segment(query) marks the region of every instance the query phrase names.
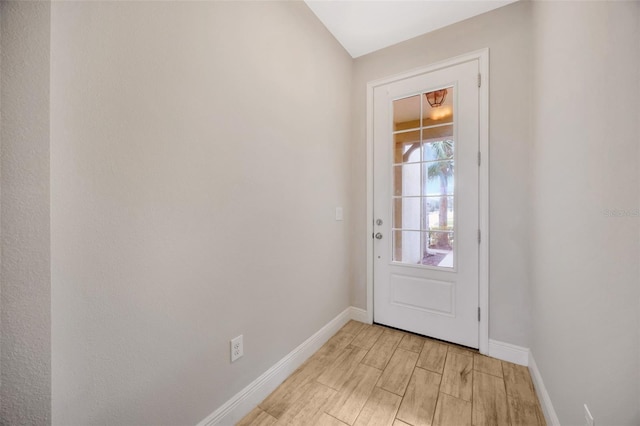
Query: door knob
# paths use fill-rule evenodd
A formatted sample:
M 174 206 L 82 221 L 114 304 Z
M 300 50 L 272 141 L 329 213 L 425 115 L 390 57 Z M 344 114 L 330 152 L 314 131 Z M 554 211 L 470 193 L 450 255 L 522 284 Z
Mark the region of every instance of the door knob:
M 375 234 L 375 238 L 379 240 L 382 239 L 383 235 L 382 237 L 382 234 L 379 232 Z

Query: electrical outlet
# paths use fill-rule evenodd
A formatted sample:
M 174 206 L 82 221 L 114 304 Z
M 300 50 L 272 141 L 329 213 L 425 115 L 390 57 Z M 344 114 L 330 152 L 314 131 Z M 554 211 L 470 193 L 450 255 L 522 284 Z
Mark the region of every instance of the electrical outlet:
M 336 207 L 335 212 L 335 220 L 338 221 L 342 221 L 343 219 L 343 208 L 341 207 Z
M 586 404 L 584 404 L 585 425 L 586 426 L 595 426 L 595 422 L 593 417 L 590 412 Z
M 239 358 L 243 356 L 243 335 L 241 335 L 231 340 L 231 362 L 235 361 Z

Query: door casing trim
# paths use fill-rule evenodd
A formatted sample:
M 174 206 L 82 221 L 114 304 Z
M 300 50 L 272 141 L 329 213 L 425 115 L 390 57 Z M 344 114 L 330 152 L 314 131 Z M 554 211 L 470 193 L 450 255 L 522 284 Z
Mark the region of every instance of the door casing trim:
M 481 313 L 479 324 L 479 352 L 486 355 L 489 351 L 489 214 L 489 49 L 485 48 L 402 73 L 372 81 L 367 83 L 366 136 L 366 235 L 367 239 L 366 252 L 366 286 L 367 322 L 373 323 L 373 269 L 374 265 L 373 238 L 373 192 L 373 92 L 376 87 L 413 77 L 474 60 L 478 60 L 481 77 L 481 85 L 479 89 L 479 147 L 481 158 L 481 163 L 479 171 L 479 226 L 482 237 L 479 246 L 479 294 L 478 300 Z

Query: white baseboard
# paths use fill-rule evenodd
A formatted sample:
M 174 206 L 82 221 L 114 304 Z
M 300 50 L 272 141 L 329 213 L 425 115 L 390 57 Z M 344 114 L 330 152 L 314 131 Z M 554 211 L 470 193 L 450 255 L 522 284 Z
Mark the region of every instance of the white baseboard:
M 529 362 L 529 349 L 515 345 L 495 340 L 489 339 L 489 351 L 488 355 L 495 358 L 520 365 L 527 366 Z
M 556 413 L 552 405 L 551 400 L 544 384 L 540 373 L 534 359 L 531 351 L 529 351 L 529 364 L 528 366 L 536 392 L 544 413 L 544 414 L 548 426 L 560 426 L 560 423 Z
M 354 306 L 350 307 L 351 313 L 351 319 L 361 322 L 365 323 L 369 323 L 368 314 L 366 310 L 360 308 L 352 307 Z
M 345 324 L 351 319 L 366 323 L 366 312 L 358 308 L 349 307 L 270 368 L 255 380 L 235 395 L 198 424 L 198 426 L 230 426 L 235 424 L 240 420 L 261 402 L 314 353 Z

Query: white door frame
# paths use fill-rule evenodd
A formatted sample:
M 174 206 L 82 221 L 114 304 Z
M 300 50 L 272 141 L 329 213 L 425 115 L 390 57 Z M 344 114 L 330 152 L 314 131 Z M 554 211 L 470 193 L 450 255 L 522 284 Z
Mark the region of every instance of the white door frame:
M 373 275 L 374 261 L 373 240 L 372 236 L 374 231 L 373 200 L 374 196 L 373 189 L 373 98 L 374 88 L 400 80 L 409 78 L 473 60 L 478 60 L 481 77 L 481 83 L 479 95 L 479 146 L 481 161 L 479 172 L 479 225 L 482 238 L 479 249 L 479 305 L 481 312 L 479 327 L 479 351 L 483 354 L 488 354 L 489 348 L 489 49 L 485 48 L 403 73 L 383 78 L 367 83 L 367 116 L 366 120 L 367 132 L 366 144 L 367 180 L 366 196 L 367 214 L 367 269 L 366 280 L 367 302 L 367 322 L 373 323 Z

